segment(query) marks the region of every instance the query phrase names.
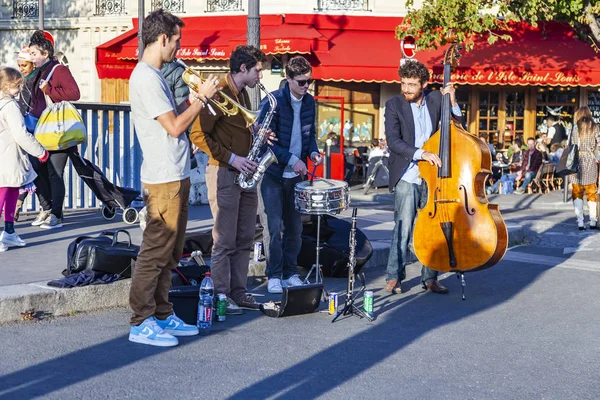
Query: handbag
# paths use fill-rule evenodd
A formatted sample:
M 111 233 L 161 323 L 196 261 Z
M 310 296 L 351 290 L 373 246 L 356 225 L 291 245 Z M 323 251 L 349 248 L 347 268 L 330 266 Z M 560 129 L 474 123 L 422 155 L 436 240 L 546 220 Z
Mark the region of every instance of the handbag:
M 571 142 L 573 134 L 572 133 L 567 146 L 564 150 L 560 158 L 556 172 L 557 175 L 563 177 L 567 175 L 573 174 L 578 172 L 579 167 L 578 150 L 578 145 Z
M 75 107 L 69 101 L 62 101 L 58 103 L 53 103 L 49 96 L 45 96 L 47 106 L 38 120 L 34 131 L 35 137 L 45 149 L 51 151 L 64 150 L 85 142 L 87 138 L 86 128 L 81 116 Z M 46 81 L 50 81 L 54 71 L 59 65 L 55 65 L 46 79 Z
M 107 273 L 118 274 L 126 278 L 131 277 L 132 269 L 139 250 L 139 246 L 132 245 L 130 233 L 121 229 L 116 231 L 105 231 L 101 233 L 96 237 L 86 236 L 79 237 L 69 244 L 67 252 L 67 268 L 62 272 L 65 277 L 85 270 L 89 270 Z M 119 242 L 118 237 L 119 233 L 127 235 L 127 242 Z
M 33 133 L 35 132 L 35 129 L 39 120 L 40 119 L 36 117 L 29 113 L 24 116 L 24 121 L 26 128 L 28 132 Z

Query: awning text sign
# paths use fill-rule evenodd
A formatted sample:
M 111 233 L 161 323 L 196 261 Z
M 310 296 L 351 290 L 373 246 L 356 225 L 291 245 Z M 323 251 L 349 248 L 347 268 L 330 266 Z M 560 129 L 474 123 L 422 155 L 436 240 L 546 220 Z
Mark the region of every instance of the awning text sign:
M 521 71 L 517 70 L 507 71 L 482 70 L 462 69 L 460 68 L 451 74 L 451 81 L 455 83 L 474 84 L 488 84 L 493 85 L 497 84 L 520 85 L 533 85 L 568 86 L 581 84 L 581 78 L 576 74 L 571 72 L 565 73 L 560 71 L 552 72 L 543 72 Z M 431 78 L 433 82 L 443 82 L 443 72 L 430 70 Z

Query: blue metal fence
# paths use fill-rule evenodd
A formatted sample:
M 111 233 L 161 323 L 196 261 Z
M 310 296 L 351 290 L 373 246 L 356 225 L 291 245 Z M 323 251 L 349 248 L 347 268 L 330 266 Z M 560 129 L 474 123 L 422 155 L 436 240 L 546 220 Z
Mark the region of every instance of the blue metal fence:
M 130 114 L 131 110 L 129 105 L 75 102 L 74 104 L 80 112 L 87 128 L 88 140 L 79 149 L 81 155 L 99 167 L 108 179 L 116 185 L 141 190 L 140 172 L 142 157 L 140 145 L 135 136 Z M 65 174 L 66 195 L 64 209 L 84 209 L 97 208 L 101 206 L 97 198 L 79 177 L 69 161 Z M 26 210 L 32 211 L 38 208 L 35 196 L 29 196 L 26 205 Z

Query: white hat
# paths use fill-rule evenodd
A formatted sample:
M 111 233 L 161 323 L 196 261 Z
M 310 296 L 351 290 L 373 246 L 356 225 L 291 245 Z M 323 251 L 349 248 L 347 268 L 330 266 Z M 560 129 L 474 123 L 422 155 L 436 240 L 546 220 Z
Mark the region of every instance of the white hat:
M 29 47 L 28 46 L 24 46 L 18 54 L 17 57 L 17 61 L 22 61 L 33 62 Z

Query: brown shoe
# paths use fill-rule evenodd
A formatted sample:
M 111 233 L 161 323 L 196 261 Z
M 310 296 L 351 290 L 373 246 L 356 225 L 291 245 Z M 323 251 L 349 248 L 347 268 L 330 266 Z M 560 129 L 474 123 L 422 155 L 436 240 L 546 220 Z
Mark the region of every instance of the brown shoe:
M 235 303 L 242 309 L 253 310 L 260 311 L 260 303 L 256 302 L 256 301 L 252 295 L 246 294 L 247 295 Z
M 386 291 L 395 294 L 401 294 L 402 292 L 401 286 L 399 282 L 396 280 L 391 280 L 387 282 L 386 287 Z
M 446 294 L 450 291 L 448 289 L 435 280 L 434 280 L 427 284 L 427 289 L 428 289 L 432 292 L 440 294 Z

